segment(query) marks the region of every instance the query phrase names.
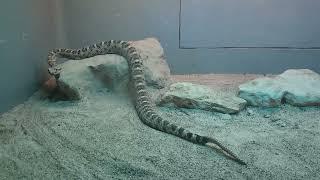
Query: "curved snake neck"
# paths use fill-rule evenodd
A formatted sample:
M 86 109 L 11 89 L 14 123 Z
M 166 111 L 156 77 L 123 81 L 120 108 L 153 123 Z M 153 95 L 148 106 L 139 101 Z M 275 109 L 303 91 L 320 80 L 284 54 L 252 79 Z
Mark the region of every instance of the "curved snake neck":
M 135 93 L 134 100 L 135 108 L 140 119 L 143 123 L 152 128 L 166 133 L 171 134 L 196 144 L 203 145 L 213 148 L 218 149 L 228 157 L 241 164 L 245 165 L 245 163 L 229 150 L 213 138 L 198 135 L 165 120 L 156 113 L 153 108 L 154 106 L 150 99 L 146 88 L 146 84 L 142 60 L 135 47 L 128 41 L 117 41 L 112 40 L 108 41 L 105 41 L 85 47 L 81 49 L 55 49 L 49 52 L 48 55 L 49 73 L 58 79 L 60 75 L 61 69 L 57 67 L 57 58 L 65 58 L 77 60 L 105 54 L 116 54 L 124 57 L 127 61 L 129 68 L 130 79 L 131 79 Z

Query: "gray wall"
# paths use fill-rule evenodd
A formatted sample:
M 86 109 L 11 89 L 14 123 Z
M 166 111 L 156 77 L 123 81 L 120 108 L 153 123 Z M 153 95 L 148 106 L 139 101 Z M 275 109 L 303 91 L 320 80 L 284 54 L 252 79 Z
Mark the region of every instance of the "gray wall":
M 40 81 L 44 78 L 45 75 L 44 70 L 47 51 L 55 46 L 56 39 L 55 34 L 56 29 L 54 17 L 55 6 L 48 0 L 2 0 L 0 7 L 0 20 L 1 24 L 0 33 L 0 105 L 0 112 L 4 112 L 16 104 L 21 102 L 31 95 L 39 86 Z
M 319 20 L 320 0 L 262 0 L 193 0 L 183 0 L 181 4 L 181 39 L 180 46 L 188 48 L 197 48 L 201 47 L 208 48 L 225 48 L 229 47 L 238 48 L 248 47 L 255 48 L 274 48 L 309 49 L 320 48 L 320 22 Z
M 179 20 L 180 0 L 77 0 L 64 1 L 64 23 L 66 30 L 66 35 L 69 48 L 70 47 L 76 48 L 103 40 L 115 39 L 128 40 L 135 40 L 153 36 L 157 37 L 161 42 L 166 51 L 167 59 L 173 74 L 196 73 L 278 73 L 289 68 L 309 68 L 320 72 L 320 53 L 319 49 L 285 49 L 255 48 L 231 49 L 225 48 L 211 49 L 207 48 L 183 49 L 179 49 Z M 193 37 L 198 35 L 187 30 L 193 29 L 200 29 L 194 24 L 189 24 L 188 29 L 180 29 L 184 32 L 189 32 L 185 36 Z M 213 22 L 213 26 L 219 27 L 224 20 L 222 15 L 221 21 L 216 17 L 217 21 Z M 209 40 L 215 32 L 204 32 L 204 36 L 207 36 Z M 183 5 L 187 5 L 192 1 L 203 2 L 196 0 L 182 0 Z M 231 23 L 238 23 L 236 17 L 233 21 L 232 13 L 228 19 Z M 220 0 L 213 1 L 225 5 L 220 8 L 228 9 L 228 6 Z M 308 17 L 298 16 L 306 19 L 298 21 L 309 21 Z M 319 39 L 320 34 L 314 34 L 315 39 Z M 202 8 L 190 13 L 202 12 Z M 308 8 L 300 8 L 304 11 L 308 11 Z M 213 0 L 205 0 L 209 3 Z M 245 0 L 249 4 L 251 0 Z M 299 6 L 304 6 L 300 2 Z M 273 4 L 274 8 L 278 6 Z M 246 27 L 250 31 L 250 27 Z M 273 0 L 272 3 L 277 2 Z M 292 1 L 293 3 L 299 1 Z

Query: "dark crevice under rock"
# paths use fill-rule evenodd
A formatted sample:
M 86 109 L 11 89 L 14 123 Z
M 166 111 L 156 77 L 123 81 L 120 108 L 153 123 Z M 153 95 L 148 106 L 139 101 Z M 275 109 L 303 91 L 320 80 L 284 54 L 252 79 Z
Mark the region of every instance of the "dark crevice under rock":
M 58 80 L 57 82 L 57 86 L 53 91 L 49 93 L 48 98 L 53 101 L 73 101 L 80 100 L 80 95 L 76 88 L 74 88 L 67 84 L 63 82 Z

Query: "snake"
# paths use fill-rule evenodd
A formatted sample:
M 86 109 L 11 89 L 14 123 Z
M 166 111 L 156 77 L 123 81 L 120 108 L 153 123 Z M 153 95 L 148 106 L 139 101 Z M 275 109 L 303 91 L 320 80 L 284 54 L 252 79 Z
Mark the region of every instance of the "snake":
M 215 138 L 199 135 L 166 120 L 156 113 L 155 109 L 155 104 L 152 102 L 148 92 L 145 77 L 143 62 L 140 54 L 131 41 L 110 40 L 108 41 L 104 41 L 81 48 L 77 49 L 57 48 L 49 51 L 47 59 L 48 65 L 48 71 L 51 76 L 53 76 L 58 82 L 62 69 L 57 62 L 57 58 L 64 58 L 74 60 L 79 60 L 99 55 L 112 54 L 120 55 L 126 59 L 129 69 L 129 75 L 133 90 L 133 103 L 138 116 L 142 123 L 156 130 L 176 136 L 192 143 L 209 147 L 219 151 L 229 158 L 242 165 L 247 165 L 244 161 L 237 157 L 234 153 L 224 146 L 217 140 Z

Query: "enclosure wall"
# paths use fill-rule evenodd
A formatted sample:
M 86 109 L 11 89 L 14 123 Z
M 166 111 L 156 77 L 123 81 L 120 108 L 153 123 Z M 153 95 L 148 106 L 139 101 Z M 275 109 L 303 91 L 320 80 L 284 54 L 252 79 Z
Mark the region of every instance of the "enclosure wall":
M 0 80 L 1 84 L 0 89 L 0 113 L 5 111 L 29 97 L 39 86 L 40 82 L 45 78 L 46 72 L 46 55 L 48 50 L 56 46 L 65 43 L 56 35 L 62 28 L 56 23 L 60 23 L 53 17 L 56 17 L 55 12 L 58 12 L 59 1 L 43 0 L 5 0 L 1 2 L 0 9 L 0 20 L 1 24 L 0 33 Z
M 201 31 L 202 27 L 198 27 L 194 24 L 187 24 L 188 26 L 181 26 L 181 22 L 193 23 L 190 17 L 196 17 L 207 12 L 208 15 L 202 18 L 209 20 L 202 23 L 206 23 L 213 29 L 210 32 L 203 28 L 201 37 L 214 38 L 218 33 L 217 29 L 228 19 L 228 23 L 235 24 L 237 28 L 233 29 L 225 29 L 232 32 L 236 35 L 241 27 L 242 32 L 253 32 L 258 28 L 241 23 L 238 20 L 259 15 L 259 11 L 251 15 L 238 13 L 236 18 L 233 14 L 231 10 L 239 7 L 231 2 L 236 0 L 215 1 L 209 0 L 200 1 L 196 0 L 89 0 L 69 0 L 64 2 L 65 23 L 67 34 L 67 40 L 70 46 L 76 48 L 103 40 L 113 39 L 132 40 L 136 40 L 153 36 L 158 38 L 165 49 L 167 58 L 173 74 L 198 73 L 279 73 L 288 68 L 309 68 L 320 72 L 320 53 L 319 49 L 296 49 L 284 48 L 280 49 L 266 48 L 221 48 L 213 49 L 209 47 L 203 47 L 192 49 L 185 49 L 179 48 L 181 44 L 180 39 L 182 34 L 186 37 L 200 36 L 192 32 Z M 295 24 L 303 31 L 303 27 L 298 23 L 311 21 L 317 13 L 312 11 L 309 6 L 304 7 L 301 1 L 296 0 L 291 3 L 298 3 L 289 7 L 297 7 L 297 11 L 292 11 L 295 16 L 289 17 L 291 25 Z M 195 6 L 191 3 L 205 3 L 203 2 L 212 3 L 219 7 L 213 7 L 216 9 L 225 9 L 222 12 L 230 11 L 230 14 L 221 14 L 221 21 L 216 17 L 208 17 L 212 8 L 208 7 Z M 284 7 L 282 11 L 286 10 L 287 5 L 273 0 L 274 1 L 260 1 L 259 6 L 264 7 Z M 320 27 L 314 27 L 317 29 L 306 29 L 306 33 L 300 31 L 300 35 L 313 36 L 308 32 L 318 32 L 313 35 L 315 40 L 319 40 L 319 31 Z M 259 5 L 251 5 L 258 2 L 253 0 L 241 0 L 242 7 L 243 9 L 247 6 L 252 6 L 251 9 L 255 9 Z M 281 17 L 273 17 L 275 21 Z M 190 13 L 185 9 L 192 9 Z M 286 13 L 276 12 L 280 15 Z M 260 4 L 264 2 L 269 4 Z M 255 42 L 255 38 L 251 41 Z M 292 32 L 297 30 L 292 29 Z M 304 16 L 298 14 L 305 14 Z

